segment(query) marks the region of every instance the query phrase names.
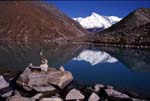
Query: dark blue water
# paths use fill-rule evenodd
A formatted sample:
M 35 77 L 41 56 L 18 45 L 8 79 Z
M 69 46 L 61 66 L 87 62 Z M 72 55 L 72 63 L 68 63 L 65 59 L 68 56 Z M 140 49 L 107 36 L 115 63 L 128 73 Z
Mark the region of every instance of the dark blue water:
M 84 61 L 73 60 L 71 60 L 64 65 L 65 69 L 72 72 L 75 79 L 76 80 L 81 83 L 90 85 L 94 85 L 94 84 L 98 83 L 106 85 L 112 85 L 117 88 L 119 89 L 123 89 L 126 91 L 130 90 L 130 91 L 134 92 L 138 92 L 138 94 L 142 94 L 143 96 L 145 95 L 150 96 L 149 94 L 150 88 L 150 71 L 135 71 L 126 67 L 120 60 L 119 62 L 119 60 L 113 63 L 106 62 L 104 63 L 99 63 L 95 65 L 91 65 L 90 63 L 83 60 Z M 141 69 L 143 68 L 142 66 Z M 138 62 L 137 63 L 138 65 Z
M 39 55 L 42 50 L 43 54 L 43 57 L 47 59 L 48 59 L 48 63 L 50 67 L 59 68 L 60 66 L 64 66 L 65 70 L 71 71 L 73 75 L 74 79 L 75 82 L 80 83 L 87 85 L 94 85 L 98 83 L 106 85 L 111 85 L 118 89 L 126 91 L 136 92 L 142 96 L 145 96 L 150 97 L 150 92 L 149 94 L 150 88 L 150 52 L 149 50 L 133 49 L 125 49 L 119 48 L 105 47 L 90 45 L 68 44 L 64 45 L 52 44 L 48 44 L 34 43 L 30 44 L 22 43 L 10 43 L 2 42 L 4 43 L 0 43 L 0 74 L 2 75 L 7 72 L 13 73 L 24 70 L 28 64 L 32 62 L 35 65 L 39 65 L 41 60 L 41 56 Z

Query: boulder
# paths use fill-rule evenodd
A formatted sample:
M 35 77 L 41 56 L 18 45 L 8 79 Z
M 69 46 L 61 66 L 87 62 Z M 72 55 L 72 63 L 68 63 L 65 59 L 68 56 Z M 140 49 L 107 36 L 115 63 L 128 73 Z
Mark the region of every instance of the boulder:
M 11 90 L 1 95 L 1 97 L 5 97 L 4 98 L 11 96 L 13 92 L 13 90 Z
M 7 82 L 2 75 L 1 77 L 0 75 L 0 90 L 4 88 L 5 88 L 9 87 L 9 83 L 7 83 Z
M 119 98 L 126 99 L 131 98 L 129 96 L 125 94 L 120 92 L 113 89 L 107 89 L 105 90 L 108 96 L 111 96 Z
M 99 88 L 103 88 L 105 86 L 101 84 L 96 84 L 94 87 L 94 91 L 97 92 L 101 89 Z
M 57 86 L 62 89 L 68 85 L 73 79 L 73 77 L 71 73 L 72 72 L 64 71 L 60 71 L 53 68 L 49 68 L 48 73 L 48 82 L 52 84 Z
M 14 93 L 15 96 L 21 96 L 20 92 L 17 90 L 15 90 Z
M 114 89 L 114 87 L 109 85 L 108 84 L 107 89 Z
M 40 100 L 38 101 L 64 101 L 62 99 L 58 97 L 53 97 L 55 98 L 43 98 Z
M 20 75 L 16 82 L 17 82 L 18 85 L 22 86 L 25 90 L 29 91 L 34 89 L 35 90 L 39 92 L 47 91 L 50 90 L 48 91 L 53 91 L 55 89 L 52 85 L 58 86 L 58 87 L 62 89 L 68 85 L 73 79 L 73 77 L 71 73 L 67 71 L 63 71 L 57 70 L 53 68 L 48 68 L 48 71 L 45 73 L 44 73 L 41 71 L 34 69 L 30 68 L 26 68 L 24 72 Z
M 44 95 L 41 93 L 39 93 L 30 98 L 34 99 L 38 99 Z
M 70 90 L 65 99 L 66 100 L 84 100 L 85 98 L 85 97 L 80 91 L 76 89 L 71 89 L 73 90 Z
M 96 93 L 92 93 L 89 98 L 88 101 L 99 101 L 100 99 L 100 98 Z
M 52 92 L 56 90 L 56 88 L 55 88 L 51 85 L 47 85 L 49 86 L 33 86 L 33 89 L 38 92 L 46 92 L 51 91 Z
M 132 101 L 147 101 L 149 100 L 142 99 L 132 98 L 131 97 Z
M 7 101 L 35 101 L 35 99 L 25 97 L 19 96 L 12 96 L 8 98 L 7 97 Z

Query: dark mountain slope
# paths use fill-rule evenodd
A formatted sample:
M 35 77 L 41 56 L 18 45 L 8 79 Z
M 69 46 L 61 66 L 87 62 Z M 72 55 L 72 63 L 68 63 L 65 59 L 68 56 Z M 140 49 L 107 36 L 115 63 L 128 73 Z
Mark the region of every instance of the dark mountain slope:
M 146 45 L 150 46 L 150 28 L 150 9 L 148 8 L 140 8 L 142 9 L 138 9 L 131 13 L 122 20 L 119 22 L 115 24 L 111 27 L 101 32 L 98 32 L 97 35 L 96 42 L 107 44 L 114 44 L 123 45 L 130 46 L 128 45 L 141 46 L 146 46 Z
M 25 40 L 41 40 L 45 39 L 52 40 L 57 40 L 70 39 L 84 36 L 87 32 L 76 22 L 71 19 L 61 12 L 55 7 L 51 4 L 45 3 L 47 2 L 33 1 L 1 1 L 0 4 L 0 39 L 6 39 Z

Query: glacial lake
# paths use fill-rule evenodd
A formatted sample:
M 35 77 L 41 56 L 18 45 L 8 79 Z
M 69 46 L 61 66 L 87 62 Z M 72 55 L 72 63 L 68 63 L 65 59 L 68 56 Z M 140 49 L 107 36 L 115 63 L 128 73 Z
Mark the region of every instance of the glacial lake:
M 111 85 L 115 87 L 115 89 L 117 89 L 125 92 L 128 91 L 134 94 L 136 92 L 138 95 L 143 96 L 150 97 L 150 50 L 138 49 L 117 48 L 109 47 L 105 47 L 93 45 L 71 44 L 65 44 L 61 45 L 55 44 L 46 44 L 34 42 L 29 44 L 25 42 L 14 42 L 16 43 L 8 42 L 0 42 L 0 75 L 6 75 L 4 74 L 9 73 L 12 75 L 24 70 L 28 65 L 29 63 L 33 63 L 35 65 L 40 65 L 41 58 L 44 57 L 48 60 L 49 67 L 53 67 L 58 69 L 60 66 L 64 66 L 65 70 L 70 71 L 73 75 L 75 84 L 92 85 L 94 85 L 98 83 L 106 85 Z M 41 57 L 40 54 L 42 52 L 43 56 Z

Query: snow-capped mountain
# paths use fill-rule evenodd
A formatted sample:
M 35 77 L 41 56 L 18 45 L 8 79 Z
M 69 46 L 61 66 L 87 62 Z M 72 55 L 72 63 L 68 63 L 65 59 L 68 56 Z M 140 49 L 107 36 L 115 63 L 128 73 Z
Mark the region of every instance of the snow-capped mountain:
M 98 28 L 105 29 L 111 26 L 117 22 L 118 22 L 123 18 L 120 18 L 116 16 L 105 16 L 98 14 L 94 12 L 91 14 L 91 15 L 84 18 L 81 17 L 77 18 L 73 18 L 73 19 L 81 24 L 81 26 L 85 28 L 85 29 Z
M 107 53 L 102 51 L 95 51 L 89 50 L 85 50 L 81 52 L 77 57 L 73 58 L 73 60 L 80 61 L 85 61 L 91 64 L 91 65 L 95 65 L 100 63 L 104 63 L 108 62 L 109 63 L 113 63 L 119 61 L 117 59 L 111 56 Z

